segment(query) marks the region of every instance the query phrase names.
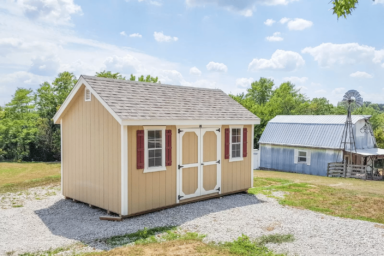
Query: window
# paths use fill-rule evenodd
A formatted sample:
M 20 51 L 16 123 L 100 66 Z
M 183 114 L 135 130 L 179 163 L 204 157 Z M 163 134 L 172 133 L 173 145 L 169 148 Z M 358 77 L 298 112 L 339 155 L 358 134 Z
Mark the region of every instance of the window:
M 307 152 L 305 151 L 299 151 L 298 154 L 298 163 L 307 163 Z
M 305 164 L 310 165 L 311 163 L 311 150 L 309 149 L 294 149 L 294 163 L 297 164 Z
M 149 172 L 162 171 L 166 170 L 165 161 L 165 126 L 155 126 L 157 127 L 146 126 L 144 129 L 144 142 L 145 148 L 144 161 L 145 163 L 144 168 L 144 172 Z
M 243 160 L 243 156 L 242 151 L 243 150 L 242 143 L 242 139 L 243 133 L 242 135 L 243 127 L 241 126 L 237 126 L 233 127 L 230 127 L 230 161 L 239 161 Z
M 91 101 L 91 91 L 90 90 L 86 88 L 85 91 L 85 101 Z
M 148 130 L 148 166 L 149 168 L 162 166 L 162 137 L 163 135 L 161 130 Z

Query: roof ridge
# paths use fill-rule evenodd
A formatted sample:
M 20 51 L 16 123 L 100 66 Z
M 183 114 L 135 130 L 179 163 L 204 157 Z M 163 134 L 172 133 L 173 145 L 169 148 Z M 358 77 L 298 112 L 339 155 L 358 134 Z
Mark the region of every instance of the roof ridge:
M 218 91 L 224 92 L 222 90 L 217 88 L 217 89 L 208 88 L 189 86 L 179 85 L 175 85 L 158 83 L 142 82 L 138 81 L 124 80 L 118 79 L 108 78 L 93 76 L 82 75 L 79 77 L 83 77 L 85 80 L 90 79 L 100 80 L 107 81 L 112 81 L 117 83 L 130 84 L 139 84 L 153 86 L 165 86 L 182 88 L 186 88 L 198 90 L 208 90 L 213 91 L 211 90 Z

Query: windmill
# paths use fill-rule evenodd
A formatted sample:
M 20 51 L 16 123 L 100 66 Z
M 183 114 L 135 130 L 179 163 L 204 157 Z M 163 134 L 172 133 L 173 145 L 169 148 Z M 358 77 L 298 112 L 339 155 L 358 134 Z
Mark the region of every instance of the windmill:
M 340 147 L 342 149 L 343 149 L 345 153 L 347 150 L 350 152 L 350 159 L 352 159 L 352 151 L 356 152 L 356 148 L 355 139 L 353 131 L 353 125 L 351 115 L 352 110 L 356 108 L 361 107 L 363 104 L 363 99 L 358 91 L 354 90 L 348 90 L 343 97 L 342 103 L 346 106 L 348 112 L 342 136 Z M 343 157 L 343 162 L 345 161 Z

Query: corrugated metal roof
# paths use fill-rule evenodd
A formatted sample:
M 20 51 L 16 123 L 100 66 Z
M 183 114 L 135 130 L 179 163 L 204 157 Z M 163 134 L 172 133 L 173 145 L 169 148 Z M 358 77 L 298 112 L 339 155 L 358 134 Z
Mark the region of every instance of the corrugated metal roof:
M 335 149 L 340 148 L 340 144 L 346 118 L 346 116 L 277 116 L 268 123 L 258 143 L 264 144 L 287 145 L 320 148 L 324 148 Z M 354 124 L 359 120 L 369 118 L 369 116 L 359 116 L 355 115 L 351 117 Z
M 290 123 L 311 124 L 344 124 L 346 120 L 346 115 L 279 115 L 268 122 L 271 123 Z M 362 119 L 366 119 L 370 117 L 369 115 L 352 115 L 352 122 L 355 123 L 360 120 Z

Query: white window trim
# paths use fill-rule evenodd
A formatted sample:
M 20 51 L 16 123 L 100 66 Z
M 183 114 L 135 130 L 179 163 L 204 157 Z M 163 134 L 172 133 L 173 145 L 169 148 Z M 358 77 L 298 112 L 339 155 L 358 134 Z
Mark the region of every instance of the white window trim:
M 87 102 L 92 100 L 92 92 L 87 88 L 85 88 L 84 93 L 84 100 L 87 101 Z M 88 100 L 87 98 L 87 91 L 88 91 L 90 96 Z
M 242 161 L 243 161 L 243 125 L 239 125 L 235 126 L 229 126 L 230 130 L 230 155 L 229 162 Z M 241 133 L 240 146 L 240 157 L 232 158 L 232 129 L 237 129 L 235 128 L 240 129 Z
M 297 153 L 297 163 L 300 164 L 307 164 L 308 160 L 308 151 L 306 150 L 298 150 Z M 299 159 L 300 158 L 299 154 L 300 152 L 304 152 L 306 154 L 305 159 L 306 157 L 306 161 L 304 162 L 300 162 Z
M 311 152 L 312 154 L 311 150 L 307 149 L 294 149 L 294 159 L 295 157 L 294 162 L 296 164 L 302 164 L 311 165 Z M 304 162 L 299 162 L 299 152 L 306 152 L 306 161 Z
M 166 169 L 165 162 L 165 126 L 144 126 L 144 148 L 145 152 L 144 157 L 144 173 L 163 171 L 167 170 Z M 161 130 L 162 132 L 162 166 L 154 167 L 148 167 L 148 131 L 152 131 L 150 130 Z

